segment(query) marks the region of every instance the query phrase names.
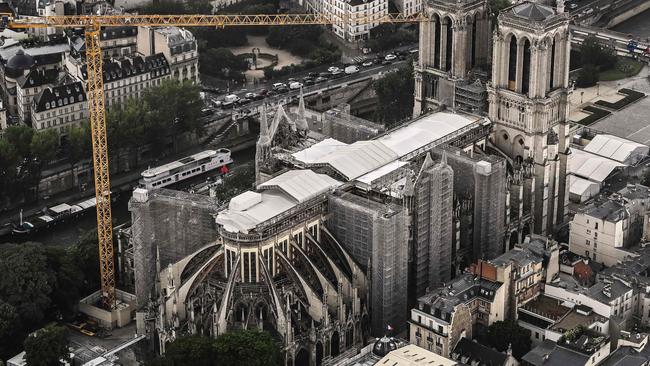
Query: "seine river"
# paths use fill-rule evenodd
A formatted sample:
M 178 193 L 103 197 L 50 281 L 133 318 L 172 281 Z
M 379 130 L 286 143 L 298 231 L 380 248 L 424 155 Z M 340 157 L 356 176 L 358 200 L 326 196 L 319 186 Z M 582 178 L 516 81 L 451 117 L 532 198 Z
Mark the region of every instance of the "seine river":
M 632 34 L 644 38 L 650 38 L 650 10 L 647 10 L 637 15 L 611 29 L 619 32 Z

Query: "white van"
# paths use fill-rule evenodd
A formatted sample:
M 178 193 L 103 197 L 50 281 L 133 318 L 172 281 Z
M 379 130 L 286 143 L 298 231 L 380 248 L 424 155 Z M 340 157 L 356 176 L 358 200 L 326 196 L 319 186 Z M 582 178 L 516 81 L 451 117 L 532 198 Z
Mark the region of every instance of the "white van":
M 233 103 L 239 101 L 240 99 L 237 95 L 233 94 L 225 96 L 224 101 L 225 99 L 225 103 Z
M 303 84 L 299 82 L 292 82 L 291 84 L 290 82 L 289 88 L 292 90 L 301 89 L 299 88 L 303 87 Z
M 345 68 L 345 73 L 348 74 L 353 74 L 359 72 L 359 68 L 356 66 L 352 65 Z

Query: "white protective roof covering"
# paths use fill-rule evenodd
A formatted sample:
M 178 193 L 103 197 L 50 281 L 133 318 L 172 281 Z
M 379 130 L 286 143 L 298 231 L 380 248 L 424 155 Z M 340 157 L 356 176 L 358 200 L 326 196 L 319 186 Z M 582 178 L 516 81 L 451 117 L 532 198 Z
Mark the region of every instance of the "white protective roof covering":
M 595 136 L 584 149 L 586 151 L 603 156 L 622 163 L 629 164 L 634 164 L 639 160 L 639 156 L 647 156 L 650 150 L 648 146 L 615 136 L 605 134 L 601 134 Z
M 308 170 L 300 170 L 287 172 L 260 185 L 261 192 L 247 191 L 235 197 L 230 201 L 229 208 L 219 213 L 216 219 L 217 224 L 223 225 L 226 231 L 246 233 L 260 224 L 294 207 L 299 203 L 309 198 L 306 192 L 312 197 L 325 192 L 341 183 L 323 174 L 318 174 Z M 308 181 L 309 187 L 308 191 L 299 180 Z
M 570 182 L 570 194 L 577 195 L 581 197 L 581 202 L 586 200 L 597 195 L 600 190 L 600 186 L 598 183 L 594 182 L 572 175 L 569 176 Z
M 391 162 L 398 158 L 397 154 L 391 149 L 381 142 L 376 140 L 364 141 L 358 141 L 349 145 L 337 145 L 334 140 L 322 145 L 317 144 L 298 153 L 293 154 L 294 158 L 308 165 L 319 164 L 325 164 L 329 165 L 344 176 L 349 180 L 356 178 Z M 307 160 L 300 160 L 304 156 Z
M 325 156 L 335 151 L 339 148 L 345 146 L 349 145 L 345 143 L 332 138 L 328 138 L 309 147 L 291 155 L 297 160 L 307 164 L 312 164 L 317 162 Z
M 329 189 L 340 185 L 341 183 L 330 177 L 324 174 L 318 174 L 310 170 L 292 170 L 259 185 L 258 188 L 262 190 L 269 189 L 279 189 L 293 198 L 296 202 L 303 202 Z
M 400 158 L 422 147 L 477 121 L 476 117 L 472 118 L 467 116 L 446 112 L 437 112 L 420 118 L 405 126 L 390 132 L 378 138 L 377 141 L 380 141 L 397 153 Z
M 408 163 L 402 161 L 396 160 L 389 163 L 362 176 L 356 179 L 358 181 L 371 186 L 372 182 L 394 171 L 405 165 L 408 165 Z
M 617 168 L 626 166 L 627 165 L 586 151 L 576 149 L 572 149 L 572 152 L 569 158 L 569 170 L 571 174 L 596 182 L 601 183 Z

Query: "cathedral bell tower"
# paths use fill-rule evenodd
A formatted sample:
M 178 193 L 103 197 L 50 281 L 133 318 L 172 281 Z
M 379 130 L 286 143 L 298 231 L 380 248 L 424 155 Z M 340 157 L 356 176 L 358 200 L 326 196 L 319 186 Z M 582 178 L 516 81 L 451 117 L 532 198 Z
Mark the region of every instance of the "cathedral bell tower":
M 569 151 L 569 126 L 566 120 L 568 112 L 568 88 L 570 45 L 569 18 L 562 8 L 556 9 L 536 3 L 526 1 L 506 9 L 498 16 L 498 23 L 493 35 L 492 80 L 488 87 L 489 116 L 495 125 L 491 143 L 508 157 L 516 172 L 524 178 L 524 215 L 530 214 L 533 233 L 551 234 L 556 226 L 564 221 L 568 197 L 567 172 L 567 155 Z
M 414 117 L 443 105 L 453 106 L 456 102 L 456 83 L 469 84 L 469 71 L 476 67 L 487 65 L 490 40 L 490 28 L 489 13 L 486 0 L 434 0 L 425 5 L 425 11 L 430 20 L 420 23 L 419 60 L 415 66 L 415 92 Z

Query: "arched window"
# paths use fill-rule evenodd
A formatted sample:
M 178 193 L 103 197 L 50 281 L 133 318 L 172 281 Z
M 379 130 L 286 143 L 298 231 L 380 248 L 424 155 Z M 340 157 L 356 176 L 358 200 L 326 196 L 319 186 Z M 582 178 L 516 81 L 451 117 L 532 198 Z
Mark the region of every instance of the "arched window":
M 518 50 L 516 37 L 513 35 L 510 40 L 509 50 L 508 73 L 508 89 L 515 91 L 516 89 L 517 59 L 517 54 Z
M 523 61 L 522 72 L 522 84 L 521 89 L 523 94 L 527 94 L 530 89 L 530 79 L 531 63 L 530 40 L 526 39 L 523 46 L 523 58 L 522 63 Z

